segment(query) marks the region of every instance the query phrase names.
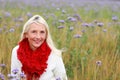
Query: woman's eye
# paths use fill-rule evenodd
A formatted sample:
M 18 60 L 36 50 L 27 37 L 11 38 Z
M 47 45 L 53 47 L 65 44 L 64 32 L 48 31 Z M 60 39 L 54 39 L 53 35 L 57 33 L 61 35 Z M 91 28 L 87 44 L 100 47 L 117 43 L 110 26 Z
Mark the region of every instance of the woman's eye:
M 43 31 L 39 32 L 42 33 L 46 33 Z
M 32 33 L 36 33 L 36 31 L 32 31 Z

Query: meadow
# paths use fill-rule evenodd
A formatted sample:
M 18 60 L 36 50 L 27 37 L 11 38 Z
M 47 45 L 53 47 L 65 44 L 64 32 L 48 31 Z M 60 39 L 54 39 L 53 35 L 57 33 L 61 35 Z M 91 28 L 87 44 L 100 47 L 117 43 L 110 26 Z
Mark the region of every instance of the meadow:
M 93 2 L 88 1 L 88 2 L 76 0 L 72 1 L 66 0 L 66 3 L 64 0 L 58 1 L 60 0 L 53 0 L 55 1 L 50 0 L 46 1 L 34 2 L 29 3 L 29 1 L 25 3 L 21 2 L 9 2 L 1 0 L 0 3 L 0 80 L 8 80 L 7 76 L 10 72 L 11 56 L 12 49 L 18 44 L 23 25 L 30 17 L 36 14 L 38 14 L 44 17 L 48 23 L 49 25 L 51 34 L 55 44 L 58 48 L 64 50 L 63 54 L 62 55 L 65 66 L 67 73 L 68 79 L 71 80 L 120 80 L 120 2 L 99 2 L 91 1 Z M 2 78 L 4 74 L 5 79 L 2 79 Z

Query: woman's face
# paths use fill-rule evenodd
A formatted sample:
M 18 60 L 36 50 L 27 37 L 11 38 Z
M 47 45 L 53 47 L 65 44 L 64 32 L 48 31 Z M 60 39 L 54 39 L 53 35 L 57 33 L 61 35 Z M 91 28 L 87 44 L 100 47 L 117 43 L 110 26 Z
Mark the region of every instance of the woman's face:
M 31 25 L 30 23 L 30 28 L 29 28 L 27 33 L 25 33 L 25 37 L 28 38 L 29 44 L 32 50 L 36 50 L 40 45 L 41 47 L 41 45 L 46 39 L 47 34 L 45 26 L 42 24 L 32 23 Z

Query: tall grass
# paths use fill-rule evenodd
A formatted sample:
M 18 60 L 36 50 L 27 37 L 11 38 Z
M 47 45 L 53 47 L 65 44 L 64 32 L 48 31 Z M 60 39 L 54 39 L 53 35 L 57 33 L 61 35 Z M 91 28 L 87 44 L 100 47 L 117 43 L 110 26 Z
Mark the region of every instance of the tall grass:
M 33 15 L 35 14 L 39 14 L 43 16 L 47 21 L 50 27 L 50 31 L 52 35 L 52 37 L 57 47 L 61 49 L 65 47 L 66 52 L 63 52 L 63 58 L 69 80 L 119 80 L 120 78 L 120 48 L 120 21 L 119 19 L 120 15 L 119 9 L 113 11 L 112 7 L 109 6 L 111 5 L 104 5 L 98 6 L 94 5 L 86 4 L 79 6 L 62 5 L 60 2 L 61 6 L 56 5 L 54 6 L 44 5 L 36 6 L 32 6 L 23 4 L 23 3 L 19 4 L 15 3 L 17 5 L 13 5 L 13 3 L 8 3 L 5 5 L 1 5 L 0 14 L 0 64 L 6 64 L 6 68 L 0 68 L 1 73 L 5 74 L 6 75 L 11 72 L 10 71 L 11 57 L 11 52 L 12 50 L 18 43 L 23 25 L 24 25 L 25 21 L 27 21 L 29 17 L 27 14 L 28 12 Z M 73 18 L 77 20 L 76 21 L 72 21 L 68 20 L 68 16 Z M 112 16 L 117 16 L 118 19 L 114 20 L 112 20 Z M 8 16 L 5 13 L 7 12 L 12 15 Z M 64 22 L 62 23 L 58 21 L 60 20 L 64 20 Z M 102 23 L 104 25 L 98 25 L 98 23 Z M 77 18 L 73 15 L 78 14 Z M 62 28 L 57 27 L 62 25 Z M 74 29 L 69 29 L 72 27 Z M 120 8 L 120 6 L 116 6 Z M 2 7 L 5 6 L 7 7 Z M 79 18 L 81 19 L 76 19 Z

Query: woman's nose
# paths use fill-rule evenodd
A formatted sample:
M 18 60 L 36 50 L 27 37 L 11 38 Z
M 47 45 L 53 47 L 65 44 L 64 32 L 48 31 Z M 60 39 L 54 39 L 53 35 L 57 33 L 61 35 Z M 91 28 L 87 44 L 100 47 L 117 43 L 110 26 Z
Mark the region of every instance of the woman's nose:
M 41 38 L 41 36 L 38 32 L 36 35 L 36 38 Z

